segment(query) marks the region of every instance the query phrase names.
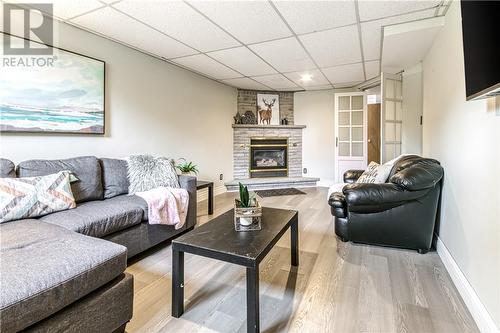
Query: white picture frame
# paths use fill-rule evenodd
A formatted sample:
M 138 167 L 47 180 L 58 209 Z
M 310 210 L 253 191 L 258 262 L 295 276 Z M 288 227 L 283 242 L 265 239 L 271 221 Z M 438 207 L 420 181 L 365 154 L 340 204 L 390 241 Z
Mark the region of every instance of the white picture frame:
M 280 117 L 279 94 L 273 94 L 257 93 L 257 121 L 258 125 L 280 125 Z

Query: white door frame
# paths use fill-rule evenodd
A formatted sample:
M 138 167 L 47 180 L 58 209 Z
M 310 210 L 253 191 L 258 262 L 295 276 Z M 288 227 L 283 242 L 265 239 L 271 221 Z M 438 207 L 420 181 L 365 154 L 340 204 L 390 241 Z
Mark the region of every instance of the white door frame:
M 380 160 L 381 164 L 385 163 L 386 157 L 386 142 L 385 138 L 386 134 L 385 132 L 386 122 L 386 101 L 397 102 L 402 103 L 402 96 L 399 98 L 389 98 L 386 96 L 387 92 L 387 80 L 400 81 L 402 85 L 402 74 L 397 74 L 381 73 L 381 111 L 380 115 L 381 119 L 380 124 Z M 401 131 L 403 130 L 402 123 L 401 125 Z M 400 144 L 402 148 L 402 141 Z M 402 88 L 401 93 L 402 95 Z
M 345 160 L 362 161 L 365 167 L 367 163 L 367 107 L 366 92 L 347 92 L 345 93 L 335 93 L 334 96 L 335 101 L 334 102 L 335 107 L 334 122 L 335 137 L 334 148 L 334 157 L 335 155 L 334 167 L 335 173 L 334 177 L 336 182 L 343 182 L 343 179 L 338 175 L 339 171 L 339 155 L 338 157 L 339 149 L 339 138 L 338 123 L 339 107 L 338 98 L 342 96 L 363 96 L 363 156 L 359 157 L 344 157 L 341 159 Z

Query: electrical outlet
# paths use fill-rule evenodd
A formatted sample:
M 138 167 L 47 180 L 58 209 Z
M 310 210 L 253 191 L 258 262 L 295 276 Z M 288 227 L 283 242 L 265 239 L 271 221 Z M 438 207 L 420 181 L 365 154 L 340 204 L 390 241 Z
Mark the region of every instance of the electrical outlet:
M 306 174 L 307 174 L 307 170 L 308 172 L 307 168 L 303 168 L 303 173 Z
M 223 174 L 221 173 L 219 177 L 219 178 L 222 182 L 223 178 Z

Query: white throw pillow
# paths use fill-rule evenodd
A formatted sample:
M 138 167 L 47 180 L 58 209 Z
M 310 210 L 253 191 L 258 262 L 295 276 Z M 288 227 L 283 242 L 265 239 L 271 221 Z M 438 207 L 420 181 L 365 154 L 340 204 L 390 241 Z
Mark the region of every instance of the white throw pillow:
M 367 168 L 359 178 L 358 177 L 357 183 L 385 183 L 390 173 L 392 166 L 388 165 L 380 165 L 375 162 L 370 162 Z
M 343 187 L 349 184 L 345 183 L 336 183 L 329 187 L 329 189 L 327 195 L 327 200 L 328 200 L 331 194 L 335 192 L 339 192 L 342 193 Z

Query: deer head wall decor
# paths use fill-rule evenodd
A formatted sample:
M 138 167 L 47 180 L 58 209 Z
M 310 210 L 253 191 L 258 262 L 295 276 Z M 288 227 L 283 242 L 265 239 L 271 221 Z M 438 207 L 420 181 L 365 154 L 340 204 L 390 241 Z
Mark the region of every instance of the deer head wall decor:
M 263 101 L 266 106 L 267 108 L 268 106 L 268 111 L 270 108 L 271 110 L 274 105 L 276 101 L 275 97 L 272 101 L 272 102 L 265 101 L 267 100 L 263 98 Z
M 272 108 L 274 105 L 276 101 L 275 97 L 271 102 L 268 102 L 264 97 L 262 100 L 267 109 L 263 109 L 259 110 L 260 122 L 261 124 L 265 124 L 269 125 L 272 117 Z

